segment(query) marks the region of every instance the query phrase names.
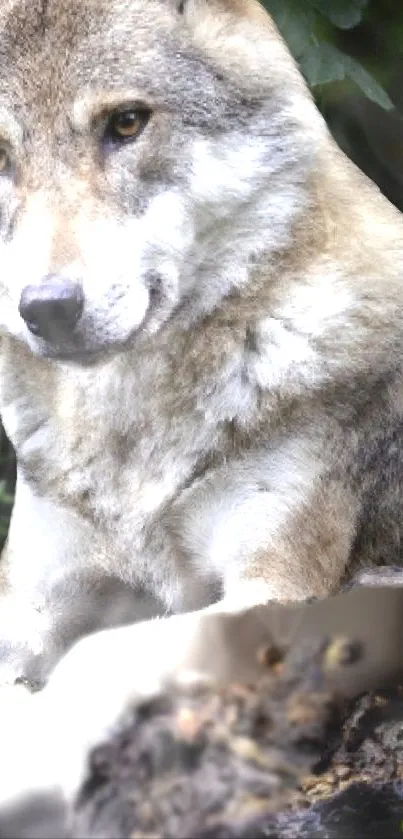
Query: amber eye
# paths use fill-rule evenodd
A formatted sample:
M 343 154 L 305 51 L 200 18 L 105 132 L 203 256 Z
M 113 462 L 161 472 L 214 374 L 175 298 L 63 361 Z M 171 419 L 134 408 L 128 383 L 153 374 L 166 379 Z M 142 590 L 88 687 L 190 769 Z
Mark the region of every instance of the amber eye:
M 137 138 L 145 126 L 149 119 L 150 113 L 144 109 L 137 109 L 133 108 L 113 113 L 109 118 L 106 128 L 106 138 L 113 142 L 118 143 L 128 142 Z
M 0 175 L 5 173 L 9 170 L 10 166 L 10 159 L 8 153 L 5 149 L 1 148 L 0 149 Z

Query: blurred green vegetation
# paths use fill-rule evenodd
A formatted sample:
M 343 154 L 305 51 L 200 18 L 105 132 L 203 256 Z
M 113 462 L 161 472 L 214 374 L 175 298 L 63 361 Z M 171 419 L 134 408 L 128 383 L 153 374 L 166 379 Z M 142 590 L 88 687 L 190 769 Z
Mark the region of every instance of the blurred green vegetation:
M 271 14 L 293 53 L 336 140 L 343 149 L 363 171 L 377 183 L 388 198 L 403 211 L 403 0 L 263 0 L 263 4 Z
M 375 181 L 390 200 L 403 211 L 403 0 L 263 0 L 264 4 L 275 20 L 308 82 L 317 103 L 338 143 L 351 158 Z M 15 464 L 12 450 L 0 428 L 0 544 L 5 539 L 11 509 L 15 478 Z
M 387 66 L 391 50 L 394 56 L 400 46 L 403 54 L 403 4 L 382 1 L 382 23 L 384 31 L 387 11 L 393 11 L 393 25 L 388 27 L 385 54 L 382 61 L 366 36 L 365 29 L 379 30 L 379 2 L 375 3 L 368 0 L 265 0 L 265 6 L 272 15 L 289 46 L 311 88 L 318 97 L 328 95 L 327 85 L 337 83 L 357 86 L 364 95 L 386 110 L 394 107 L 387 90 L 392 68 Z M 400 24 L 400 38 L 396 36 L 396 27 Z M 358 43 L 354 43 L 358 35 Z

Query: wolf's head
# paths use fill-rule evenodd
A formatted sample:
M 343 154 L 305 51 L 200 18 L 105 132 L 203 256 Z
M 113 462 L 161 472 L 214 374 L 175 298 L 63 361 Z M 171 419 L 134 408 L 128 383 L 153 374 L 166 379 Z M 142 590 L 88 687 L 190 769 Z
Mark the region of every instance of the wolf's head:
M 184 328 L 214 308 L 223 297 L 247 283 L 249 265 L 264 253 L 266 257 L 287 245 L 293 220 L 305 208 L 308 181 L 325 129 L 293 61 L 269 18 L 254 0 L 3 0 L 0 16 L 0 316 L 2 330 L 27 343 L 35 354 L 86 361 L 161 329 L 174 316 Z

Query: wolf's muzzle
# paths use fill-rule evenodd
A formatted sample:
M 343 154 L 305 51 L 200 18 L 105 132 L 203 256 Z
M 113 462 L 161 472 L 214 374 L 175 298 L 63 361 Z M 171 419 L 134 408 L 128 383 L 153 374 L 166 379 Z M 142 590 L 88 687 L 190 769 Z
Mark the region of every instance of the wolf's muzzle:
M 22 292 L 19 307 L 19 312 L 31 333 L 45 340 L 57 340 L 61 335 L 67 337 L 71 334 L 82 314 L 84 306 L 84 296 L 80 285 L 60 275 L 53 274 L 47 276 L 40 284 L 27 286 Z

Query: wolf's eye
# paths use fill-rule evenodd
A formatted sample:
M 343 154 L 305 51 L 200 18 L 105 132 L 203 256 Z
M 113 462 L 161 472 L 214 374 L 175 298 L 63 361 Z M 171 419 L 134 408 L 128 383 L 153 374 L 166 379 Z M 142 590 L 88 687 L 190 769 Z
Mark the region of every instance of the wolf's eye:
M 145 126 L 149 119 L 150 115 L 148 111 L 134 108 L 113 113 L 108 120 L 105 133 L 106 139 L 116 143 L 123 143 L 128 142 L 137 138 Z
M 10 160 L 8 152 L 4 149 L 0 147 L 0 175 L 8 172 L 10 168 Z

